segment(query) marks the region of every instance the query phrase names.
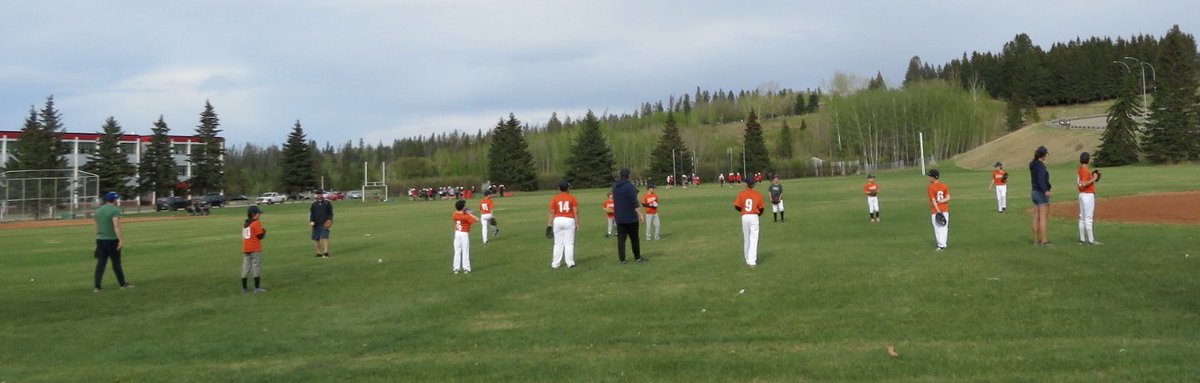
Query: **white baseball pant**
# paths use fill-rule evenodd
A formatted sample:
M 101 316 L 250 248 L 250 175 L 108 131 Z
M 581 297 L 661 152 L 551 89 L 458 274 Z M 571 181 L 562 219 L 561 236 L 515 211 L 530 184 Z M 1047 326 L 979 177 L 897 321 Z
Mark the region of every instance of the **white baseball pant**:
M 647 241 L 651 240 L 651 231 L 653 228 L 653 239 L 657 241 L 660 237 L 661 222 L 658 214 L 645 214 L 645 218 L 646 230 L 645 238 Z
M 772 213 L 779 213 L 784 211 L 784 202 L 781 198 L 778 203 L 772 203 Z
M 1007 206 L 1007 185 L 996 185 L 995 188 L 996 195 L 998 206 L 998 211 L 1004 211 Z
M 754 214 L 743 214 L 741 219 L 744 244 L 743 249 L 744 255 L 744 259 L 747 265 L 751 266 L 755 266 L 757 261 L 757 252 L 759 233 L 759 216 Z
M 493 218 L 493 214 L 482 214 L 480 218 L 479 225 L 482 230 L 482 242 L 487 244 L 488 240 L 488 234 L 491 229 L 489 224 L 491 219 Z
M 1095 204 L 1095 195 L 1092 193 L 1079 193 L 1079 224 L 1078 224 L 1081 242 L 1091 243 L 1095 241 L 1093 230 L 1093 223 Z
M 946 248 L 948 240 L 949 212 L 943 212 L 946 219 L 946 225 L 939 227 L 936 222 L 936 213 L 931 214 L 931 221 L 933 226 L 936 244 L 940 248 Z
M 558 268 L 564 260 L 568 267 L 575 265 L 574 252 L 575 228 L 575 219 L 564 217 L 555 217 L 552 222 L 554 239 L 553 256 L 551 267 Z
M 454 236 L 454 248 L 453 271 L 471 271 L 469 237 L 469 233 L 463 232 L 455 231 Z
M 869 213 L 876 213 L 880 211 L 879 204 L 877 196 L 868 196 L 867 199 Z

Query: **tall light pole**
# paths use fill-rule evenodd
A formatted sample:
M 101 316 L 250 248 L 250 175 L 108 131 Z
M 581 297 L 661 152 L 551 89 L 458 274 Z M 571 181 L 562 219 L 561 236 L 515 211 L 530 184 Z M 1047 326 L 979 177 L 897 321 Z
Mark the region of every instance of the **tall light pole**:
M 1147 89 L 1145 75 L 1145 67 L 1150 66 L 1152 73 L 1152 77 L 1156 82 L 1156 70 L 1152 65 L 1136 58 L 1127 56 L 1124 60 L 1132 60 L 1138 63 L 1141 69 L 1141 76 L 1143 88 L 1143 119 L 1147 118 L 1149 107 L 1147 96 Z

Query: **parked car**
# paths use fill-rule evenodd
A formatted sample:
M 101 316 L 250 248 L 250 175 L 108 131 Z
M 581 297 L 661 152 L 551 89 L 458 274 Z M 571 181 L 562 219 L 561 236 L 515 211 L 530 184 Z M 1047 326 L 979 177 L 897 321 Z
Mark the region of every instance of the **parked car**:
M 189 203 L 188 199 L 181 197 L 169 196 L 171 197 L 164 197 L 160 198 L 156 201 L 155 208 L 156 211 L 164 211 L 168 210 L 173 211 L 187 207 Z
M 261 204 L 265 204 L 284 203 L 286 199 L 285 196 L 275 192 L 267 192 L 262 194 L 256 199 L 256 203 Z
M 231 196 L 227 199 L 230 201 L 247 201 L 248 197 L 243 194 L 239 194 Z
M 327 191 L 324 195 L 325 199 L 333 201 L 337 200 L 341 200 L 345 198 L 345 194 L 339 191 Z
M 205 195 L 202 199 L 212 207 L 224 207 L 225 197 L 219 193 L 210 193 Z
M 199 215 L 209 215 L 211 206 L 209 202 L 204 198 L 197 198 L 189 201 L 189 202 L 185 209 L 189 214 L 194 216 Z
M 353 190 L 346 193 L 345 198 L 347 199 L 356 200 L 360 200 L 363 198 L 363 194 L 361 191 L 357 190 Z
M 308 193 L 300 192 L 295 192 L 287 195 L 287 200 L 292 201 L 301 201 L 311 199 L 310 195 Z

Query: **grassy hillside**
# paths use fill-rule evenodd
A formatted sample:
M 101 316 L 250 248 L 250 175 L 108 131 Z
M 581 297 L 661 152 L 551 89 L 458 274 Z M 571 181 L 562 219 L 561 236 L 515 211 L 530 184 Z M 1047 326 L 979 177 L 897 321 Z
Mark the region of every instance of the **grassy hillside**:
M 484 246 L 472 232 L 473 274 L 451 274 L 450 202 L 337 203 L 331 259 L 312 258 L 303 204 L 265 206 L 264 295 L 241 295 L 238 283 L 241 210 L 219 210 L 210 217 L 126 225 L 125 270 L 135 290 L 116 290 L 111 272 L 105 276 L 107 292 L 91 293 L 91 226 L 17 230 L 0 226 L 1 327 L 0 382 L 113 381 L 681 381 L 1200 381 L 1200 309 L 1195 298 L 1200 292 L 1200 257 L 1196 227 L 1097 222 L 1098 247 L 1075 246 L 1075 220 L 1051 220 L 1049 231 L 1055 248 L 1030 247 L 1026 199 L 1012 191 L 1010 213 L 996 215 L 985 172 L 946 168 L 943 176 L 953 195 L 949 252 L 933 252 L 929 213 L 923 201 L 926 179 L 909 170 L 879 173 L 883 223 L 868 224 L 859 176 L 786 181 L 787 224 L 772 224 L 769 212 L 762 227 L 759 268 L 750 271 L 742 263 L 739 219 L 730 208 L 735 188 L 661 189 L 663 240 L 643 243 L 646 264 L 617 265 L 613 240 L 604 238 L 600 190 L 577 191 L 584 215 L 576 245 L 578 268 L 550 270 L 551 243 L 542 236 L 548 192 L 523 193 L 496 201 L 503 235 Z M 1098 191 L 1102 197 L 1139 192 L 1194 190 L 1200 182 L 1200 170 L 1193 166 L 1110 168 Z M 1055 179 L 1072 171 L 1066 164 L 1050 166 Z M 901 358 L 888 358 L 885 346 L 894 345 Z
M 995 161 L 1001 161 L 1010 169 L 1020 169 L 1031 160 L 1033 152 L 1038 146 L 1046 146 L 1050 153 L 1046 162 L 1052 164 L 1078 162 L 1078 153 L 1082 151 L 1095 152 L 1099 146 L 1102 131 L 1087 129 L 1067 129 L 1047 126 L 1044 122 L 1037 122 L 953 158 L 957 165 L 969 169 L 990 169 Z M 1044 107 L 1038 110 L 1042 117 L 1048 120 L 1079 118 L 1103 114 L 1112 102 L 1095 103 L 1069 106 Z

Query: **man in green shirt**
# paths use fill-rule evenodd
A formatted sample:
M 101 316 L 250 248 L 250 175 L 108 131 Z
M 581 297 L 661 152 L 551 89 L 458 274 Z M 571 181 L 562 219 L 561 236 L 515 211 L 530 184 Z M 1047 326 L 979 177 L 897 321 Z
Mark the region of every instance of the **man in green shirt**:
M 115 205 L 119 197 L 117 193 L 110 191 L 104 195 L 105 204 L 98 209 L 95 214 L 97 235 L 96 242 L 95 256 L 97 260 L 94 277 L 94 292 L 102 292 L 101 283 L 107 261 L 111 258 L 114 273 L 117 278 L 120 288 L 124 289 L 135 287 L 126 282 L 124 275 L 120 257 L 123 244 L 120 221 L 120 209 Z

